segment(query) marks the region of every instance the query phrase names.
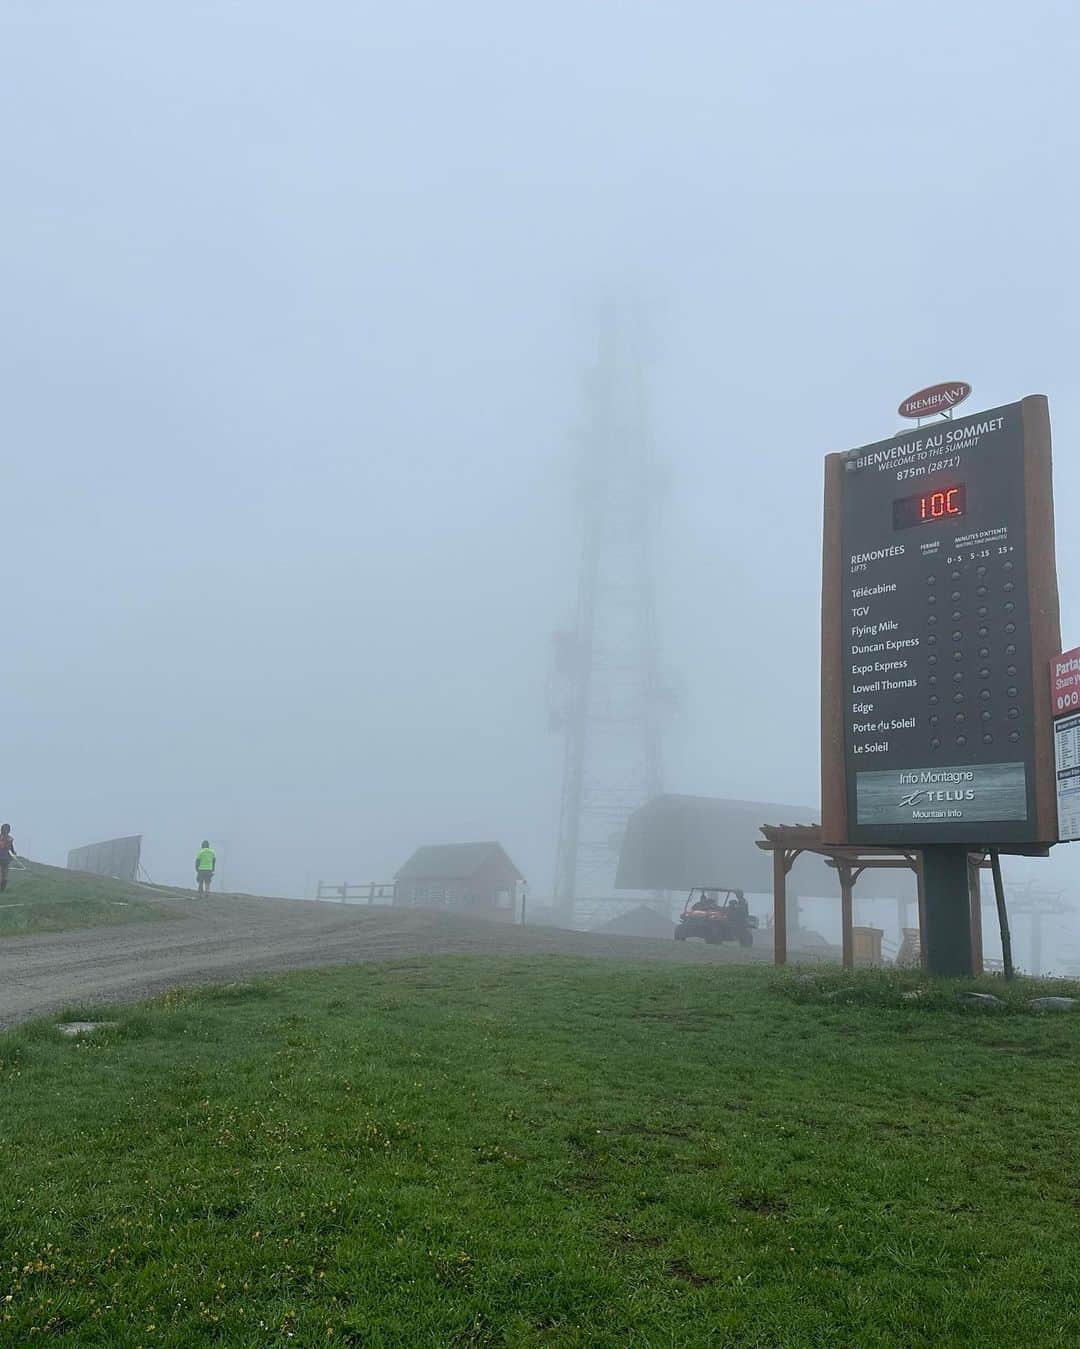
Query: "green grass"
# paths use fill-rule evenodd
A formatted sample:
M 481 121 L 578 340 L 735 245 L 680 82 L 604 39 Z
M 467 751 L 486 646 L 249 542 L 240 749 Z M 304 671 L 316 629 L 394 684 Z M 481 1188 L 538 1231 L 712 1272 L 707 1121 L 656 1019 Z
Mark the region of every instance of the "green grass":
M 749 968 L 687 967 L 542 958 L 439 958 L 293 975 L 86 1014 L 117 1019 L 117 1028 L 72 1042 L 41 1021 L 0 1038 L 0 1343 L 85 1345 L 640 1346 L 1025 1346 L 1080 1344 L 1080 1270 L 1077 1076 L 1080 1016 L 1028 1014 L 1019 996 L 999 1012 L 957 1008 L 954 989 L 913 976 L 786 975 Z M 915 984 L 931 990 L 919 1001 L 899 997 Z
M 149 903 L 145 889 L 121 881 L 28 862 L 29 871 L 10 869 L 8 889 L 0 895 L 0 938 L 39 932 L 50 932 L 161 919 L 173 916 L 158 903 Z

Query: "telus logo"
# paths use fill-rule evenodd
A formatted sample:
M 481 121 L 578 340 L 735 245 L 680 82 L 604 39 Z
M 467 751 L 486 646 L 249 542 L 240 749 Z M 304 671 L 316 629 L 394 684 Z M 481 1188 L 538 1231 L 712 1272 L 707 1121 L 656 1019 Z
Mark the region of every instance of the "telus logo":
M 910 396 L 899 405 L 898 412 L 901 416 L 912 419 L 935 415 L 947 411 L 969 397 L 972 391 L 971 386 L 964 382 L 951 382 L 928 387 Z
M 900 807 L 913 806 L 922 802 L 967 802 L 975 800 L 975 790 L 969 789 L 919 790 L 910 793 L 902 798 L 898 803 Z

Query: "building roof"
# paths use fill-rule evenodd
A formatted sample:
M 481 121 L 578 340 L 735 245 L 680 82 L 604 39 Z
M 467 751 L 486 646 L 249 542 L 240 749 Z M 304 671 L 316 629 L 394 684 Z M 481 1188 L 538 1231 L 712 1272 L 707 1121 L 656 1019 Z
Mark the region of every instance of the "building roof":
M 648 905 L 639 905 L 612 918 L 593 929 L 595 932 L 630 936 L 671 939 L 674 933 L 675 925 L 671 917 Z
M 492 860 L 500 860 L 520 880 L 525 880 L 500 844 L 496 842 L 438 845 L 428 845 L 418 848 L 396 874 L 396 879 L 423 880 L 469 880 Z
M 688 890 L 694 887 L 732 888 L 754 893 L 770 893 L 772 886 L 772 858 L 758 847 L 762 825 L 813 826 L 821 817 L 816 807 L 678 795 L 660 795 L 630 816 L 620 853 L 615 887 L 639 890 Z M 797 860 L 789 876 L 788 888 L 791 895 L 832 897 L 838 893 L 838 879 L 822 858 L 808 854 Z M 859 880 L 858 897 L 908 897 L 914 894 L 914 878 L 905 871 L 872 871 Z

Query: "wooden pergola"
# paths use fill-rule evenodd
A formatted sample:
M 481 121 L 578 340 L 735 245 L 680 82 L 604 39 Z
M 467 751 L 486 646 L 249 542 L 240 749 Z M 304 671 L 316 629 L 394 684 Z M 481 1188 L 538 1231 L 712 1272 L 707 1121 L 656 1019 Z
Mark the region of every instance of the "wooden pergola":
M 922 869 L 917 851 L 894 850 L 883 847 L 837 847 L 821 841 L 821 824 L 761 824 L 762 838 L 756 839 L 759 849 L 773 855 L 773 965 L 787 965 L 787 874 L 804 853 L 813 853 L 835 868 L 840 881 L 840 926 L 845 970 L 851 970 L 855 964 L 855 886 L 864 871 L 882 869 L 914 871 L 918 895 L 918 927 L 924 932 L 922 917 Z M 982 966 L 982 933 L 980 935 L 980 966 Z
M 842 957 L 844 968 L 854 967 L 853 888 L 864 871 L 871 869 L 908 869 L 916 876 L 920 939 L 920 960 L 925 967 L 926 951 L 921 936 L 925 931 L 925 901 L 920 850 L 828 845 L 823 842 L 821 825 L 762 825 L 756 847 L 773 854 L 774 964 L 782 965 L 787 963 L 787 877 L 796 861 L 804 852 L 821 856 L 837 871 L 841 893 Z M 973 849 L 968 855 L 968 882 L 973 971 L 981 975 L 984 967 L 980 874 L 982 869 L 993 869 L 994 864 L 986 848 Z M 1001 847 L 998 852 L 1031 857 L 1049 856 L 1049 846 L 1038 844 L 1018 844 Z M 1004 899 L 999 872 L 995 877 L 1004 949 L 1010 944 L 1004 911 Z M 1006 973 L 1011 975 L 1011 955 L 1006 953 Z
M 854 888 L 860 876 L 868 869 L 906 869 L 915 874 L 917 885 L 920 932 L 924 930 L 923 913 L 923 894 L 920 859 L 917 852 L 873 847 L 834 846 L 823 844 L 821 825 L 764 825 L 759 828 L 764 837 L 756 841 L 757 847 L 773 855 L 774 963 L 781 966 L 787 962 L 787 877 L 798 857 L 807 852 L 820 856 L 837 871 L 841 894 L 842 956 L 844 968 L 854 967 Z M 981 916 L 973 912 L 973 947 L 976 920 L 979 924 L 977 967 L 981 970 Z

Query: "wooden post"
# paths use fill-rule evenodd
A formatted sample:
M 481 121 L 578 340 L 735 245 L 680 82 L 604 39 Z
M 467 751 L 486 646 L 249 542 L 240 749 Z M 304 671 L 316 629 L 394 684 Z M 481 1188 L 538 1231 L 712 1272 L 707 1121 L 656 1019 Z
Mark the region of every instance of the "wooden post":
M 990 854 L 997 910 L 1000 930 L 1004 973 L 1006 980 L 1011 980 L 1014 975 L 1010 933 L 998 850 L 992 847 Z
M 984 970 L 983 936 L 981 910 L 981 856 L 975 857 L 969 854 L 968 871 L 970 914 L 973 973 L 978 977 Z
M 841 889 L 842 915 L 842 962 L 845 969 L 854 969 L 853 924 L 853 884 L 851 867 L 845 863 L 841 863 L 838 869 Z
M 774 921 L 774 965 L 785 965 L 787 958 L 786 911 L 786 880 L 787 872 L 786 851 L 782 846 L 773 849 Z
M 925 896 L 923 870 L 923 857 L 921 851 L 917 856 L 916 874 L 920 963 L 921 968 L 925 970 L 927 966 L 925 906 Z
M 835 453 L 826 456 L 822 562 L 821 657 L 821 840 L 828 845 L 846 841 L 848 829 L 844 743 L 843 649 L 844 645 L 841 604 L 845 563 L 841 522 L 841 508 L 844 492 L 845 454 Z

